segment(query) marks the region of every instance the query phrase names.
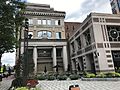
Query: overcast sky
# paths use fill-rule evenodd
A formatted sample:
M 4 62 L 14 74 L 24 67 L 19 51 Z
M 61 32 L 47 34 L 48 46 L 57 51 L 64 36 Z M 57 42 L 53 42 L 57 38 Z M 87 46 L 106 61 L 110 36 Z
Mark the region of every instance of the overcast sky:
M 27 0 L 27 2 L 35 3 L 44 4 L 48 4 L 53 8 L 55 9 L 53 10 L 61 11 L 65 11 L 66 13 L 65 21 L 74 22 L 82 22 L 90 12 L 94 12 L 107 13 L 111 13 L 111 8 L 109 0 Z M 2 58 L 2 64 L 7 64 L 14 65 L 15 61 L 15 53 L 6 53 L 8 54 L 4 54 Z

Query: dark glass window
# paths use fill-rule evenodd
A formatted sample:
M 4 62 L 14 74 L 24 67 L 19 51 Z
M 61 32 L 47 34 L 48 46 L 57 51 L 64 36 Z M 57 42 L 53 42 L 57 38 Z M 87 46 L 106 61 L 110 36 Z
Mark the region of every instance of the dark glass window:
M 49 31 L 39 31 L 38 33 L 38 37 L 41 38 L 47 38 L 48 39 L 52 37 L 52 33 Z
M 61 39 L 61 32 L 56 32 L 56 39 Z

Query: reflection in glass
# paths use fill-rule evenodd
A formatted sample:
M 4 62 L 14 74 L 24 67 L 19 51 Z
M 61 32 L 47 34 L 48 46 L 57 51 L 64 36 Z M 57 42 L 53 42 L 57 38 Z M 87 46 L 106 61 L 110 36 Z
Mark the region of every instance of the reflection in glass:
M 38 24 L 41 25 L 42 24 L 41 20 L 38 20 Z
M 47 33 L 48 38 L 51 38 L 52 34 L 50 31 L 48 32 Z
M 42 20 L 43 25 L 46 25 L 46 20 Z
M 49 31 L 39 31 L 38 33 L 38 37 L 41 38 L 45 38 L 50 39 L 52 37 L 52 33 Z
M 51 20 L 47 20 L 47 24 L 50 25 L 51 25 Z
M 33 32 L 27 32 L 29 33 L 27 34 L 32 36 L 31 38 L 33 38 L 33 34 Z
M 56 32 L 56 39 L 61 39 L 61 32 Z

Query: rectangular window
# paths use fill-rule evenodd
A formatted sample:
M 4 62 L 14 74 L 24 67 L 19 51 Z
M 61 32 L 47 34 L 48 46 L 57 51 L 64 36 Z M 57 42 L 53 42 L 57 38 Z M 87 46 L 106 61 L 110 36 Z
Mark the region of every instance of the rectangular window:
M 55 20 L 55 25 L 61 25 L 60 20 Z
M 61 32 L 56 32 L 56 39 L 61 39 Z
M 47 25 L 51 25 L 51 20 L 47 20 Z
M 73 52 L 75 52 L 75 49 L 74 42 L 71 43 L 72 51 Z
M 55 20 L 55 25 L 58 25 L 58 20 Z
M 52 34 L 49 30 L 47 33 L 47 37 L 50 38 L 52 37 Z
M 33 32 L 28 32 L 28 38 L 31 38 L 29 39 L 33 38 Z
M 76 40 L 77 42 L 78 49 L 81 49 L 81 41 L 79 36 Z
M 41 25 L 42 23 L 42 21 L 40 20 L 38 20 L 38 25 Z
M 33 24 L 33 20 L 31 19 L 28 20 L 29 24 Z
M 46 20 L 42 20 L 42 24 L 45 25 L 46 25 Z
M 38 33 L 38 37 L 41 38 L 43 34 L 42 33 L 44 32 L 41 31 L 39 32 Z

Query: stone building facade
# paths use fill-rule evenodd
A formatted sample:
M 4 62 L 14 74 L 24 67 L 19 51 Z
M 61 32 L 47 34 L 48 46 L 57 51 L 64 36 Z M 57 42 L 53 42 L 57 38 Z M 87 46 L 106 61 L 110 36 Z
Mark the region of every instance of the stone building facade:
M 120 15 L 111 14 L 97 13 L 90 13 L 87 17 L 83 22 L 79 29 L 71 36 L 69 40 L 70 46 L 70 52 L 72 67 L 72 69 L 76 71 L 76 70 L 85 71 L 96 73 L 101 72 L 107 72 L 118 71 L 116 70 L 120 69 Z
M 24 14 L 27 19 L 28 17 L 29 23 L 29 30 L 30 31 L 27 33 L 32 35 L 31 39 L 28 40 L 28 47 L 29 59 L 33 59 L 35 67 L 34 68 L 36 74 L 39 73 L 44 72 L 45 66 L 47 70 L 49 72 L 56 72 L 56 68 L 53 68 L 54 66 L 59 65 L 59 69 L 58 67 L 59 72 L 66 71 L 67 69 L 68 64 L 67 47 L 67 41 L 65 36 L 64 21 L 65 16 L 65 12 L 60 11 L 56 11 L 48 5 L 44 4 L 39 4 L 27 3 L 26 6 L 27 4 L 26 10 Z M 23 54 L 24 52 L 24 30 L 22 30 L 21 35 L 21 47 L 20 54 Z

